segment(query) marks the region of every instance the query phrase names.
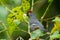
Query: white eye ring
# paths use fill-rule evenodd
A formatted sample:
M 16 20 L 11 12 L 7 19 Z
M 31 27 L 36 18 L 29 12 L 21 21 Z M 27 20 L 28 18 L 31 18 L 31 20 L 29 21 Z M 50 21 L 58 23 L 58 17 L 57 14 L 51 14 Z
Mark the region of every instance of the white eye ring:
M 33 24 L 31 25 L 35 25 L 37 24 Z

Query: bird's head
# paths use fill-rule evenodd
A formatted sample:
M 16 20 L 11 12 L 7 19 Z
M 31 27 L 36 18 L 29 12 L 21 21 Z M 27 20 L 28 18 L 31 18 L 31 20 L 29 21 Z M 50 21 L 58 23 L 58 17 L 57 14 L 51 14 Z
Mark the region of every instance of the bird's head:
M 32 16 L 32 11 L 30 9 L 27 13 L 28 18 L 29 17 Z

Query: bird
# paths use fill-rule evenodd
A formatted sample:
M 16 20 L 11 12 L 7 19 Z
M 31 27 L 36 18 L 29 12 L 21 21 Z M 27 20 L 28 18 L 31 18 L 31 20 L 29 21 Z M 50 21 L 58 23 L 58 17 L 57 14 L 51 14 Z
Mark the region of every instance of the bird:
M 39 29 L 44 32 L 48 32 L 47 31 L 44 27 L 40 21 L 39 22 L 35 15 L 30 9 L 27 13 L 28 18 L 29 16 L 29 21 L 30 29 L 33 31 Z

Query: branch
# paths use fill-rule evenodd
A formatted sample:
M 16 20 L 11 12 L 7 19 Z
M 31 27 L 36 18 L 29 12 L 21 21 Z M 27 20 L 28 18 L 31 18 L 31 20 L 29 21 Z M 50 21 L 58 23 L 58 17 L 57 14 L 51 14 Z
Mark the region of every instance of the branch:
M 53 1 L 51 2 L 50 3 L 47 8 L 42 17 L 41 16 L 41 20 L 44 18 L 47 13 L 47 12 Z
M 34 0 L 32 0 L 32 5 L 31 10 L 33 11 Z
M 8 33 L 6 25 L 2 21 L 0 21 L 0 24 L 2 24 L 5 30 L 0 31 L 0 32 L 3 32 L 4 31 L 6 32 L 6 34 L 9 40 L 11 40 L 10 36 L 9 36 L 9 33 Z M 6 30 L 6 31 L 5 31 Z
M 48 21 L 56 17 L 60 16 L 60 14 L 55 16 L 51 18 L 48 18 L 42 20 L 44 21 Z M 41 20 L 41 19 L 40 18 L 40 20 Z
M 17 29 L 23 32 L 25 32 L 29 34 L 27 31 L 21 29 L 20 30 L 18 26 Z

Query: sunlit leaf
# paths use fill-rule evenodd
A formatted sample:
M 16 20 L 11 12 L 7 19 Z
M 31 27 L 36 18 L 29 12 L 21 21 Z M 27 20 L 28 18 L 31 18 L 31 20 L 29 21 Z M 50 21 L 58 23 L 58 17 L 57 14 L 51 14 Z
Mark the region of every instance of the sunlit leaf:
M 50 38 L 55 39 L 56 38 L 60 38 L 60 36 L 59 31 L 55 31 L 51 36 L 50 34 Z
M 20 23 L 20 21 L 16 20 L 12 21 L 17 25 L 21 24 Z
M 54 26 L 51 31 L 51 33 L 52 33 L 57 30 L 60 31 L 60 18 L 58 17 L 57 17 L 52 21 L 56 22 L 54 24 Z
M 57 17 L 52 21 L 56 22 L 60 22 L 60 17 Z

